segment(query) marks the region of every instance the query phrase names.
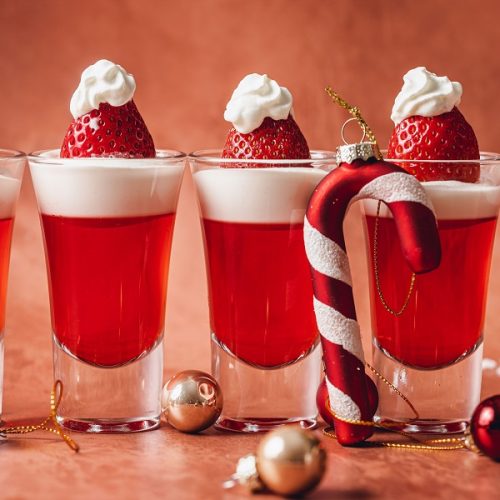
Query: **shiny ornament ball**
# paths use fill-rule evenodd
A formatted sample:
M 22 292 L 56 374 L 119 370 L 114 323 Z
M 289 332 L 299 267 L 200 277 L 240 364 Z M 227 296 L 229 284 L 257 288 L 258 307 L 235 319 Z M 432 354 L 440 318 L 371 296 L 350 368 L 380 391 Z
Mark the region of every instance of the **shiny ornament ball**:
M 494 460 L 500 461 L 500 395 L 496 395 L 486 399 L 479 404 L 475 410 L 471 419 L 470 430 L 474 443 L 480 451 Z
M 221 390 L 216 380 L 210 375 L 204 372 L 196 370 L 187 370 L 178 373 L 165 384 L 162 395 L 162 406 L 165 419 L 171 426 L 180 431 L 188 433 L 194 433 L 202 431 L 213 425 L 221 414 L 223 403 L 223 398 Z
M 328 408 L 328 391 L 325 378 L 323 380 L 318 388 L 316 396 L 316 403 L 319 413 L 323 419 L 329 426 L 334 427 L 334 419 Z M 367 376 L 366 378 L 368 398 L 369 407 L 369 411 L 372 416 L 374 415 L 378 407 L 379 401 L 378 393 L 376 385 L 371 378 Z
M 316 487 L 321 480 L 325 472 L 327 455 L 318 438 L 314 433 L 295 426 L 283 426 L 267 434 L 259 444 L 256 455 L 256 464 L 259 477 L 266 487 L 275 493 L 282 495 L 298 495 L 306 493 Z

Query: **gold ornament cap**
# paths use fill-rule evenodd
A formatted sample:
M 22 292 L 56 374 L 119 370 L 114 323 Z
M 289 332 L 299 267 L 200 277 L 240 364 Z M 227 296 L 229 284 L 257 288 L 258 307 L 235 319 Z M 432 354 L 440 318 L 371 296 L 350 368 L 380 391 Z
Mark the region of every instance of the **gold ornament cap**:
M 336 154 L 336 158 L 337 164 L 346 163 L 351 163 L 356 160 L 359 159 L 366 161 L 370 158 L 380 159 L 381 154 L 377 144 L 370 142 L 359 142 L 361 143 L 346 144 L 337 147 Z

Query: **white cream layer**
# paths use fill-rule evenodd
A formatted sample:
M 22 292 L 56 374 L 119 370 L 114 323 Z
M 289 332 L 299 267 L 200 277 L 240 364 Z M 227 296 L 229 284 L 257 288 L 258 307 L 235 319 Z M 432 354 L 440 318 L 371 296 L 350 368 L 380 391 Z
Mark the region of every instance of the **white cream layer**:
M 432 181 L 430 182 L 423 182 L 422 184 L 431 202 L 438 219 L 443 220 L 455 220 L 488 218 L 498 216 L 500 205 L 500 185 L 496 185 L 485 182 L 474 184 L 455 181 Z M 375 215 L 377 208 L 377 201 L 373 200 L 365 200 L 364 203 L 365 212 L 370 215 Z M 385 217 L 390 217 L 390 213 L 386 205 L 381 205 L 380 216 Z
M 197 188 L 202 217 L 207 219 L 220 221 L 250 223 L 298 223 L 303 222 L 308 203 L 314 189 L 327 172 L 316 168 L 292 167 L 277 168 L 214 168 L 195 172 L 193 177 Z
M 51 164 L 30 162 L 30 169 L 40 212 L 44 214 L 72 217 L 127 217 L 166 214 L 175 212 L 184 166 L 183 161 L 169 165 L 157 166 L 154 162 L 131 160 L 133 166 L 127 166 L 127 160 L 119 159 L 93 160 L 87 159 Z
M 5 219 L 14 217 L 16 204 L 21 186 L 21 180 L 3 175 L 0 174 L 0 219 Z

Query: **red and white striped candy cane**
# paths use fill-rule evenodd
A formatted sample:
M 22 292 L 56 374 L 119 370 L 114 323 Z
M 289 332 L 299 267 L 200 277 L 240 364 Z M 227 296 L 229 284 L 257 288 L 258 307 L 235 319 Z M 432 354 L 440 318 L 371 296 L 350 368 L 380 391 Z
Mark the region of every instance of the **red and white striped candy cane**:
M 357 322 L 352 290 L 351 276 L 343 232 L 343 220 L 350 205 L 355 201 L 369 198 L 383 201 L 392 213 L 406 261 L 414 273 L 423 273 L 436 268 L 440 261 L 440 246 L 435 217 L 424 190 L 417 179 L 397 167 L 373 157 L 365 161 L 359 158 L 350 163 L 343 163 L 324 178 L 314 191 L 307 210 L 304 227 L 305 248 L 312 272 L 314 289 L 314 306 L 318 327 L 321 337 L 330 405 L 334 413 L 345 419 L 356 420 L 372 420 L 374 410 L 369 410 L 363 352 L 359 327 Z M 346 445 L 355 444 L 372 436 L 373 427 L 361 426 L 335 419 L 335 430 L 339 443 Z

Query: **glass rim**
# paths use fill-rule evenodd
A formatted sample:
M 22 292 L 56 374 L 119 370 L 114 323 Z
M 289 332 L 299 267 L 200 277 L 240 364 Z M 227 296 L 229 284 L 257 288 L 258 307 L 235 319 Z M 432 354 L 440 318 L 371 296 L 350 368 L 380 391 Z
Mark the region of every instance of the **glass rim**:
M 303 159 L 249 159 L 223 158 L 221 155 L 223 149 L 202 149 L 193 151 L 187 155 L 188 159 L 210 164 L 238 164 L 247 163 L 267 165 L 307 165 L 313 162 L 316 164 L 336 162 L 336 155 L 335 151 L 321 150 L 310 150 L 311 158 Z
M 45 164 L 51 164 L 55 165 L 65 163 L 81 164 L 98 163 L 115 163 L 126 159 L 127 165 L 142 164 L 147 161 L 148 165 L 158 163 L 165 163 L 165 161 L 177 162 L 186 158 L 187 154 L 179 150 L 167 149 L 155 149 L 157 157 L 149 158 L 128 158 L 116 156 L 114 157 L 85 157 L 63 158 L 59 157 L 60 149 L 47 149 L 34 151 L 26 155 L 30 162 Z
M 0 161 L 3 160 L 14 159 L 18 159 L 28 156 L 24 152 L 19 150 L 7 148 L 0 148 Z
M 384 160 L 391 163 L 411 164 L 415 163 L 434 164 L 447 164 L 452 166 L 455 164 L 469 164 L 474 165 L 479 164 L 483 165 L 500 163 L 500 153 L 480 151 L 480 159 L 462 160 L 428 159 L 398 159 L 385 157 L 387 150 L 381 150 L 382 155 L 384 156 Z

